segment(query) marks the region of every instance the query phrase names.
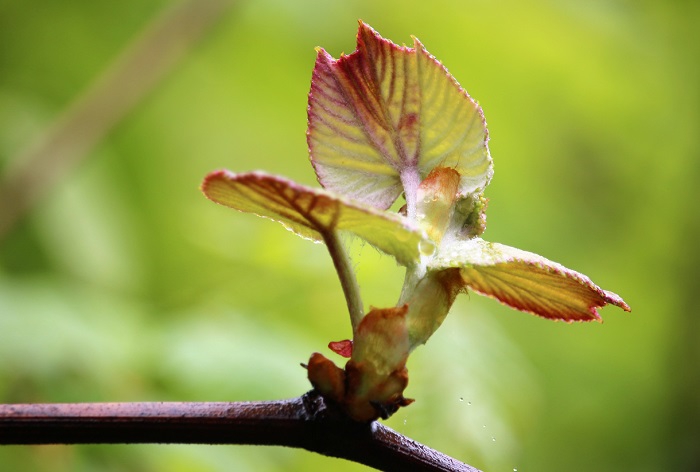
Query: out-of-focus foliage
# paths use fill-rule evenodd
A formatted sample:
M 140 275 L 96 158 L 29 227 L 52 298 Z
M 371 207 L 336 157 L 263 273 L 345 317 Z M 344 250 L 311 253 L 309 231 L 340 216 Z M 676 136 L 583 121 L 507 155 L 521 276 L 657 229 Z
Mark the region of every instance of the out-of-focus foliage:
M 210 204 L 196 188 L 212 168 L 261 169 L 315 185 L 306 147 L 306 97 L 317 44 L 336 56 L 353 50 L 358 17 L 399 43 L 415 34 L 484 108 L 496 173 L 486 195 L 490 200 L 487 238 L 536 252 L 582 272 L 625 297 L 635 312 L 603 309 L 604 324 L 561 324 L 518 313 L 481 297 L 462 297 L 436 335 L 411 357 L 408 395 L 419 400 L 388 421 L 392 428 L 487 471 L 568 470 L 693 470 L 699 463 L 700 318 L 695 301 L 700 260 L 697 182 L 700 178 L 699 8 L 694 2 L 566 1 L 320 2 L 239 1 L 195 50 L 0 242 L 0 402 L 171 400 L 257 400 L 297 396 L 309 388 L 299 364 L 330 341 L 349 337 L 344 300 L 325 247 L 294 238 L 278 225 Z M 5 1 L 0 2 L 0 170 L 51 124 L 167 2 Z M 360 466 L 300 451 L 278 448 L 177 446 L 0 447 L 0 469 L 33 471 L 120 470 L 361 470 Z M 391 259 L 357 243 L 353 245 L 365 301 L 379 307 L 396 303 L 402 273 Z

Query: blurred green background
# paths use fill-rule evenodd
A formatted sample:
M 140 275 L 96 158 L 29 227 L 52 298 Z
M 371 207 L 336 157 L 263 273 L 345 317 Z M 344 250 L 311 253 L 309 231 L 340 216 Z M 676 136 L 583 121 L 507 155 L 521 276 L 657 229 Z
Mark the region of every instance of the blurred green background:
M 265 400 L 297 396 L 310 388 L 299 364 L 331 341 L 350 336 L 343 295 L 324 247 L 297 238 L 276 224 L 213 205 L 197 189 L 206 172 L 225 167 L 237 171 L 262 169 L 315 185 L 306 147 L 306 95 L 318 44 L 335 56 L 354 50 L 358 17 L 398 44 L 416 35 L 485 109 L 496 176 L 485 194 L 490 198 L 486 239 L 533 251 L 587 274 L 598 284 L 623 296 L 634 312 L 604 308 L 604 323 L 566 325 L 521 314 L 479 296 L 462 296 L 435 337 L 411 356 L 408 395 L 418 400 L 386 422 L 398 431 L 486 471 L 700 471 L 700 318 L 697 307 L 699 249 L 700 113 L 700 4 L 691 1 L 435 0 L 425 2 L 350 0 L 341 2 L 258 0 L 238 1 L 218 12 L 202 34 L 140 99 L 74 164 L 55 171 L 45 163 L 68 162 L 70 156 L 53 155 L 30 172 L 43 196 L 0 237 L 0 402 L 187 401 Z M 17 168 L 31 164 L 26 152 L 57 122 L 130 44 L 173 4 L 164 1 L 0 0 L 0 167 L 7 183 Z M 235 446 L 140 446 L 0 447 L 0 471 L 93 471 L 364 470 L 362 466 L 297 450 Z M 352 245 L 366 303 L 381 306 L 396 302 L 403 274 L 390 259 L 361 244 Z M 187 26 L 180 23 L 121 86 L 129 90 L 181 39 Z M 76 146 L 91 132 L 85 127 L 69 137 Z M 108 112 L 89 117 L 88 124 L 109 121 Z M 9 213 L 16 201 L 6 196 L 2 209 Z

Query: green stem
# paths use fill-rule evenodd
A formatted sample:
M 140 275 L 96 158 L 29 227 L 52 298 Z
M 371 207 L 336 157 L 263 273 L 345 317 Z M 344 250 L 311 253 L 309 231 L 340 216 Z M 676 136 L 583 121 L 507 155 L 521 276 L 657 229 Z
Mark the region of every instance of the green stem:
M 359 287 L 350 259 L 339 237 L 339 233 L 334 229 L 323 234 L 324 240 L 332 259 L 344 293 L 351 320 L 353 335 L 364 315 L 364 310 Z
M 412 297 L 417 285 L 425 274 L 425 271 L 420 267 L 407 267 L 403 284 L 397 306 L 400 306 L 406 303 Z

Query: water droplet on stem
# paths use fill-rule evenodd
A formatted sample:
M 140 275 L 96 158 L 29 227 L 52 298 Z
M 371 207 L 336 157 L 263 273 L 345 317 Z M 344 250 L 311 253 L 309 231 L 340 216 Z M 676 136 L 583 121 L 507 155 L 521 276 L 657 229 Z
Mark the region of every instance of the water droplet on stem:
M 436 251 L 436 247 L 434 243 L 432 241 L 422 240 L 419 243 L 419 251 L 422 255 L 427 257 L 430 256 L 434 255 Z

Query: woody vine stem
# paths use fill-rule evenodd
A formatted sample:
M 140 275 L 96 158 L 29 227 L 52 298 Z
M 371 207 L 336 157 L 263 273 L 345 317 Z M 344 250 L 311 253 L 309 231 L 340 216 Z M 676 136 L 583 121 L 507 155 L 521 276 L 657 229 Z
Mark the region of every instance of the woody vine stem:
M 0 405 L 0 445 L 79 444 L 126 444 L 149 443 L 275 445 L 301 448 L 329 456 L 342 458 L 382 470 L 390 471 L 461 472 L 480 472 L 475 468 L 460 462 L 401 435 L 377 422 L 363 424 L 349 420 L 342 412 L 327 404 L 317 392 L 312 391 L 298 398 L 271 402 L 189 403 L 162 402 L 154 403 L 49 404 Z

